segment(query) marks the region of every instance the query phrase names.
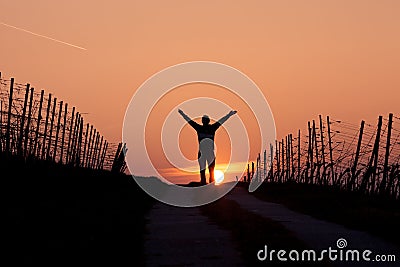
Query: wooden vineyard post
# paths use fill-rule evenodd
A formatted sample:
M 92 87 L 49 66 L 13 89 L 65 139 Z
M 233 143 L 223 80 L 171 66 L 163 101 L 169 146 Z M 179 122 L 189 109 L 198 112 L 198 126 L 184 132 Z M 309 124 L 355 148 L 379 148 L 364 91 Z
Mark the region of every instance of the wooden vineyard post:
M 359 132 L 359 136 L 357 146 L 355 155 L 353 165 L 351 169 L 351 180 L 349 184 L 348 185 L 348 190 L 354 190 L 354 188 L 356 184 L 356 176 L 357 168 L 359 157 L 362 142 L 364 126 L 365 123 L 362 119 Z
M 119 143 L 116 151 L 115 156 L 113 160 L 112 168 L 112 172 L 114 172 L 118 171 L 118 159 L 120 154 L 122 150 L 122 143 Z M 249 176 L 248 178 L 250 177 L 249 168 L 249 163 L 248 166 L 248 172 Z M 250 181 L 249 179 L 247 180 Z
M 1 154 L 3 150 L 2 149 L 2 141 L 3 129 L 2 131 L 3 127 L 3 102 L 0 98 L 0 156 L 1 158 Z M 0 87 L 1 85 L 1 79 L 2 81 L 1 75 L 1 71 L 0 74 Z M 1 86 L 0 89 L 1 91 Z
M 382 122 L 382 116 L 379 116 L 378 121 L 377 131 L 374 145 L 372 153 L 367 167 L 367 171 L 364 174 L 364 176 L 360 186 L 360 190 L 367 193 L 372 192 L 374 191 L 375 185 L 374 186 L 375 180 L 375 175 L 378 156 L 379 148 L 380 137 Z M 372 176 L 371 183 L 370 181 L 370 177 Z
M 101 136 L 101 139 L 98 151 L 97 158 L 95 166 L 95 169 L 99 169 L 100 164 L 101 160 L 103 145 L 104 147 L 103 141 L 105 144 L 105 140 L 103 136 Z
M 93 169 L 97 168 L 96 167 L 97 157 L 100 141 L 100 132 L 98 132 L 97 135 L 95 148 L 95 152 L 93 156 L 94 160 L 92 166 Z
M 82 146 L 83 130 L 83 126 L 84 124 L 82 116 L 80 119 L 80 127 L 78 141 L 78 145 L 77 162 L 77 166 L 82 166 Z
M 331 137 L 330 120 L 329 116 L 327 116 L 327 120 L 328 136 L 328 143 L 329 147 L 330 163 L 331 170 L 332 184 L 335 185 L 336 183 L 336 181 L 334 169 L 333 157 L 332 142 Z
M 65 140 L 65 135 L 67 118 L 68 110 L 68 103 L 65 103 L 64 111 L 63 126 L 62 134 L 61 147 L 60 157 L 59 162 L 62 163 L 63 163 L 64 144 Z
M 287 136 L 284 137 L 286 138 L 282 138 L 281 143 L 282 147 L 281 145 L 282 156 L 281 160 L 282 164 L 282 170 L 283 182 L 286 182 L 287 180 L 287 173 L 288 169 L 287 158 L 287 145 L 285 145 L 285 141 L 287 141 Z
M 280 147 L 280 142 L 279 144 L 277 140 L 275 141 L 276 145 L 276 153 L 277 169 L 277 182 L 280 182 L 281 178 L 280 177 L 280 151 L 279 153 Z
M 73 129 L 75 113 L 75 107 L 73 107 L 70 121 L 69 134 L 67 147 L 66 160 L 66 164 L 68 164 L 70 163 L 71 145 L 71 141 Z
M 248 162 L 247 167 L 247 182 L 250 182 L 250 166 Z
M 2 116 L 3 112 L 3 102 L 4 101 L 0 100 L 0 157 L 1 159 L 1 155 L 3 151 L 2 136 L 3 138 L 3 114 Z M 0 73 L 0 83 L 1 81 L 1 71 Z
M 292 152 L 290 142 L 290 135 L 289 133 L 286 137 L 286 156 L 287 176 L 287 181 L 291 181 L 293 172 L 292 163 Z
M 23 108 L 22 113 L 20 124 L 19 136 L 17 146 L 17 152 L 19 156 L 22 156 L 23 152 L 22 151 L 23 144 L 22 146 L 24 133 L 24 128 L 26 113 L 28 99 L 30 86 L 29 82 L 26 86 Z
M 261 178 L 263 177 L 262 174 L 262 164 L 261 153 L 259 153 L 259 165 L 258 176 L 258 180 L 260 183 L 263 179 Z
M 9 97 L 8 112 L 7 120 L 6 133 L 6 147 L 5 152 L 6 150 L 7 155 L 11 153 L 10 148 L 11 128 L 11 116 L 12 112 L 13 96 L 13 92 L 14 78 L 11 78 L 10 85 Z
M 295 167 L 294 160 L 293 143 L 293 138 L 292 134 L 289 135 L 290 147 L 290 157 L 292 173 L 291 176 L 291 180 L 295 180 Z
M 256 173 L 255 177 L 257 181 L 259 178 L 259 173 L 260 161 L 259 154 L 258 154 L 256 162 Z
M 96 162 L 97 150 L 99 146 L 100 134 L 97 130 L 96 132 L 96 135 L 94 136 L 93 143 L 93 147 L 91 157 L 90 164 L 90 168 L 93 169 L 95 168 L 96 164 Z
M 309 166 L 311 170 L 311 174 L 309 178 L 309 181 L 306 182 L 309 183 L 313 184 L 314 169 L 313 158 L 313 147 L 312 134 L 310 121 L 308 121 L 308 134 L 309 140 L 308 144 L 309 144 L 308 148 Z
M 101 139 L 97 155 L 96 159 L 95 168 L 96 169 L 100 168 L 99 167 L 98 168 L 100 160 L 101 150 L 103 143 L 103 136 L 101 136 Z
M 282 181 L 280 182 L 284 182 L 285 180 L 285 172 L 286 174 L 285 165 L 285 154 L 284 139 L 282 139 L 281 142 L 282 145 L 281 150 L 282 157 L 281 159 L 282 167 L 281 165 L 282 169 Z
M 3 127 L 3 102 L 0 98 L 0 135 L 1 137 L 3 133 L 3 129 L 2 131 Z M 1 78 L 0 80 L 1 82 Z M 1 153 L 1 149 L 0 151 Z
M 25 134 L 24 132 L 25 137 L 24 142 L 24 149 L 23 149 L 25 156 L 27 156 L 31 153 L 29 152 L 28 154 L 28 141 L 29 137 L 30 127 L 32 116 L 32 109 L 34 92 L 34 88 L 31 88 L 30 93 L 29 105 L 28 109 L 28 113 L 27 124 L 25 128 Z M 32 139 L 30 139 L 29 151 L 33 150 L 32 149 Z
M 108 143 L 106 140 L 105 143 L 104 148 L 102 153 L 101 162 L 100 169 L 103 169 L 104 167 L 104 162 L 106 154 L 108 147 Z
M 268 151 L 264 150 L 263 165 L 263 179 L 266 179 L 267 177 L 267 152 Z
M 80 118 L 80 114 L 78 111 L 75 116 L 75 124 L 72 137 L 71 154 L 70 162 L 74 167 L 76 163 L 77 141 L 79 128 Z
M 389 114 L 388 127 L 387 125 L 388 128 L 386 144 L 385 156 L 383 172 L 383 176 L 382 180 L 380 184 L 379 192 L 382 194 L 389 193 L 387 192 L 391 190 L 386 190 L 386 185 L 388 180 L 389 158 L 391 142 L 390 143 L 392 128 L 393 118 L 393 114 L 391 113 Z
M 94 128 L 93 134 L 90 146 L 90 149 L 88 163 L 88 167 L 91 168 L 92 160 L 92 156 L 93 150 L 96 134 L 96 129 Z
M 73 162 L 74 166 L 78 166 L 79 145 L 79 135 L 80 129 L 81 115 L 78 111 L 77 115 L 79 115 L 76 118 L 76 128 L 74 137 L 73 142 L 74 142 L 73 151 Z
M 95 146 L 97 135 L 97 130 L 94 128 L 93 134 L 91 142 L 90 155 L 89 153 L 88 167 L 91 168 L 92 168 L 93 162 L 93 158 Z
M 316 181 L 317 181 L 319 185 L 321 185 L 320 168 L 319 156 L 318 145 L 317 136 L 316 131 L 315 122 L 313 119 L 313 139 L 315 146 L 315 154 L 317 170 L 316 171 Z
M 42 146 L 42 152 L 41 159 L 43 159 L 45 154 L 46 145 L 47 130 L 48 126 L 48 122 L 50 111 L 51 103 L 51 99 L 52 95 L 50 93 L 49 96 L 47 106 L 46 117 L 45 122 L 45 126 L 43 135 Z
M 90 168 L 93 169 L 94 167 L 96 155 L 98 143 L 99 134 L 97 131 L 95 136 L 94 143 L 94 144 L 91 156 L 91 161 Z
M 62 115 L 63 101 L 60 101 L 59 106 L 59 111 L 57 121 L 56 131 L 55 138 L 54 148 L 53 159 L 54 163 L 56 160 L 57 148 L 58 144 L 58 140 L 60 128 L 61 118 Z
M 254 162 L 251 162 L 252 166 L 251 178 L 250 182 L 254 177 L 255 170 L 255 166 Z
M 270 144 L 270 163 L 271 161 L 270 170 L 270 181 L 273 182 L 274 180 L 274 168 L 273 170 L 274 166 L 273 162 L 274 160 L 274 155 L 273 144 Z
M 95 144 L 94 149 L 92 156 L 92 160 L 91 167 L 93 169 L 95 168 L 96 160 L 97 153 L 100 137 L 100 136 L 99 132 L 97 132 Z
M 298 133 L 298 137 L 297 152 L 298 156 L 297 154 L 298 159 L 297 157 L 297 161 L 298 167 L 297 165 L 298 173 L 298 177 L 297 177 L 299 184 L 301 181 L 301 138 L 300 140 L 301 133 L 299 128 Z
M 290 158 L 289 153 L 290 155 L 289 146 L 289 137 L 288 134 L 285 138 L 285 149 L 286 165 L 286 181 L 289 181 L 290 179 L 290 166 L 291 166 L 290 162 Z
M 40 125 L 42 117 L 41 114 L 43 105 L 44 95 L 44 90 L 41 90 L 41 94 L 40 98 L 39 107 L 37 118 L 36 128 L 35 133 L 35 139 L 34 143 L 33 154 L 36 155 L 37 153 L 37 151 L 36 149 L 39 141 L 39 133 Z M 41 150 L 39 149 L 38 149 L 39 152 Z
M 74 159 L 75 153 L 75 138 L 77 130 L 78 124 L 79 112 L 76 112 L 75 116 L 74 117 L 74 126 L 72 127 L 71 142 L 69 157 L 68 162 L 73 166 L 75 163 Z
M 86 155 L 86 163 L 85 167 L 89 167 L 89 159 L 91 146 L 92 134 L 93 129 L 93 125 L 90 126 L 90 131 L 88 143 Z
M 323 116 L 319 115 L 320 128 L 321 142 L 321 148 L 322 166 L 323 168 L 322 175 L 323 173 L 322 178 L 324 185 L 327 185 L 326 170 L 325 150 L 324 138 L 323 127 L 322 117 Z
M 82 161 L 82 165 L 84 168 L 86 161 L 86 152 L 88 137 L 89 128 L 89 124 L 88 122 L 86 126 L 85 137 L 84 145 L 83 154 Z
M 373 170 L 372 174 L 372 178 L 371 187 L 372 185 L 371 192 L 374 193 L 375 191 L 375 187 L 376 181 L 378 160 L 379 150 L 380 139 L 382 124 L 382 116 L 379 117 L 377 136 L 375 148 L 376 149 L 374 157 Z
M 119 143 L 121 144 L 117 147 L 119 148 L 117 151 L 116 156 L 114 159 L 113 165 L 112 168 L 112 172 L 114 172 L 119 173 L 124 171 L 126 166 L 125 157 L 125 155 L 127 150 L 125 142 L 122 147 L 122 143 Z M 254 165 L 254 162 L 253 163 Z
M 53 133 L 54 119 L 56 111 L 57 98 L 54 98 L 53 103 L 52 115 L 51 117 L 50 128 L 49 133 L 50 131 L 48 143 L 46 156 L 46 160 L 49 159 L 51 159 L 51 154 L 50 156 L 51 151 L 52 135 Z

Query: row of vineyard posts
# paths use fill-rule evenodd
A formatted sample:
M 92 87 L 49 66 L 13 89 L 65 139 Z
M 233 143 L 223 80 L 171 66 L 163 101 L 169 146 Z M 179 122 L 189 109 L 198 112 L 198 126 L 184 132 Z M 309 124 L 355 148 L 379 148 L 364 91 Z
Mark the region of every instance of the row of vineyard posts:
M 371 195 L 378 195 L 396 199 L 399 199 L 400 189 L 400 129 L 393 128 L 395 119 L 400 126 L 400 118 L 390 113 L 387 120 L 380 115 L 376 126 L 367 124 L 363 120 L 359 126 L 341 121 L 332 121 L 328 115 L 324 121 L 320 114 L 318 121 L 313 120 L 308 122 L 305 135 L 301 135 L 301 129 L 297 133 L 297 137 L 290 134 L 280 140 L 276 140 L 274 144 L 270 144 L 270 151 L 263 150 L 263 158 L 259 153 L 256 162 L 250 162 L 247 166 L 247 173 L 243 177 L 244 182 L 248 182 L 252 179 L 260 179 L 266 182 L 282 183 L 289 182 L 327 186 L 332 186 L 341 190 L 356 191 Z
M 43 89 L 39 93 L 29 84 L 19 84 L 15 82 L 13 77 L 9 80 L 2 79 L 0 72 L 0 157 L 16 157 L 26 159 L 45 160 L 77 167 L 83 167 L 93 169 L 107 169 L 116 172 L 124 172 L 126 168 L 125 160 L 126 146 L 121 143 L 117 144 L 110 144 L 93 125 L 84 122 L 82 114 L 74 107 L 70 108 L 68 104 L 60 101 L 50 93 L 46 95 Z

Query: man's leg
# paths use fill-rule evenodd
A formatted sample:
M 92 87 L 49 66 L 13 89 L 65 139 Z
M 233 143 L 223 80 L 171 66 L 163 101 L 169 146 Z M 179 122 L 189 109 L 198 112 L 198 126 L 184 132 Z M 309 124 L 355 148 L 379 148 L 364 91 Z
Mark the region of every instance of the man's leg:
M 208 151 L 207 156 L 207 160 L 209 172 L 210 178 L 209 176 L 209 181 L 210 183 L 214 182 L 214 176 L 215 160 L 215 156 L 214 151 Z
M 210 175 L 209 181 L 210 183 L 214 182 L 214 174 L 215 162 L 215 158 L 208 167 Z
M 203 156 L 201 156 L 201 152 L 199 150 L 198 155 L 198 160 L 200 169 L 200 173 L 201 181 L 200 180 L 201 185 L 205 185 L 206 183 L 206 158 Z

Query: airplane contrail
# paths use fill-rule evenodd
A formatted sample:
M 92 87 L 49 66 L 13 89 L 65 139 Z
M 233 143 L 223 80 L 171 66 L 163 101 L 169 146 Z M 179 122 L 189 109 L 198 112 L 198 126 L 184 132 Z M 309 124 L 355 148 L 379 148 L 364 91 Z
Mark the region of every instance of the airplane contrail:
M 0 23 L 0 24 L 11 28 L 25 32 L 39 37 L 45 38 L 49 40 L 50 40 L 63 44 L 76 48 L 83 50 L 87 50 L 87 49 L 76 45 L 59 40 L 43 35 L 32 32 L 28 30 L 24 29 L 11 25 L 1 22 Z

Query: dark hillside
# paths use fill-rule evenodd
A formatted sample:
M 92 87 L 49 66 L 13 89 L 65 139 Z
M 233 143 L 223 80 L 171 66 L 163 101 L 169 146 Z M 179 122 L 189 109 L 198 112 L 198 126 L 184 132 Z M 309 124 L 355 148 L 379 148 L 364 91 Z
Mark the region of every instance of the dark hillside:
M 36 264 L 40 265 L 47 264 L 55 265 L 88 263 L 93 264 L 117 264 L 128 263 L 132 265 L 139 265 L 143 260 L 142 250 L 145 220 L 145 215 L 153 200 L 138 187 L 134 180 L 130 176 L 103 171 L 97 171 L 79 168 L 73 168 L 43 161 L 26 163 L 15 159 L 8 160 L 0 159 L 1 188 L 5 210 L 2 217 L 6 222 L 4 243 L 11 261 L 15 263 Z

